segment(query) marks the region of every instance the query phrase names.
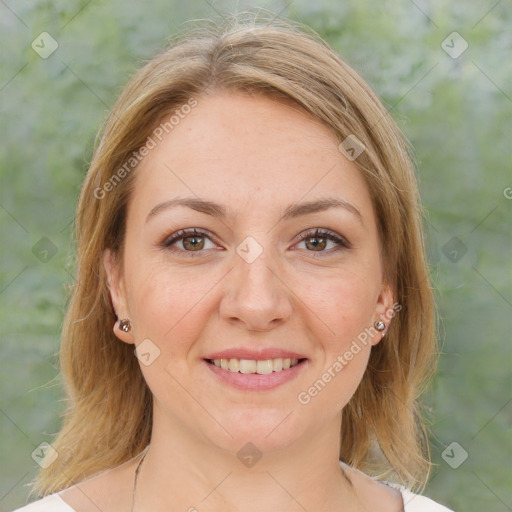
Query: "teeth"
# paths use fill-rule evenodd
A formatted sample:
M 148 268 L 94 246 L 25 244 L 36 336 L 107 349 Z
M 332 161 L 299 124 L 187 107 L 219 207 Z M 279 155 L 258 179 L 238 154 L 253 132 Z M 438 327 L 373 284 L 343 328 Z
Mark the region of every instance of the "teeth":
M 268 374 L 273 372 L 273 361 L 274 360 L 271 359 L 267 360 L 259 360 L 257 361 L 257 365 L 256 372 L 259 374 Z
M 239 371 L 242 373 L 256 373 L 257 367 L 256 361 L 254 360 L 247 360 L 241 359 L 243 360 L 239 360 Z M 229 360 L 233 362 L 233 359 Z
M 277 359 L 258 360 L 236 359 L 216 359 L 212 361 L 214 365 L 225 370 L 247 374 L 268 374 L 279 371 L 288 369 L 298 364 L 298 359 L 282 358 L 275 358 Z

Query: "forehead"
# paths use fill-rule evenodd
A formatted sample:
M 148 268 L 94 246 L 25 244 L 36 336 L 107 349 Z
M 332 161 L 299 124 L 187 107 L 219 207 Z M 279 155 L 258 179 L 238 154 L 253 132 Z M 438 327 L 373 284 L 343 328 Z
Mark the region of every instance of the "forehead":
M 233 215 L 252 208 L 262 212 L 280 211 L 284 206 L 321 197 L 339 197 L 352 203 L 366 216 L 372 208 L 369 193 L 359 170 L 341 154 L 335 134 L 327 127 L 296 105 L 238 93 L 224 93 L 198 98 L 198 104 L 186 114 L 182 114 L 177 122 L 159 140 L 153 136 L 156 144 L 136 170 L 135 192 L 132 198 L 133 207 L 149 209 L 156 204 L 176 197 L 193 196 L 210 199 L 226 204 Z

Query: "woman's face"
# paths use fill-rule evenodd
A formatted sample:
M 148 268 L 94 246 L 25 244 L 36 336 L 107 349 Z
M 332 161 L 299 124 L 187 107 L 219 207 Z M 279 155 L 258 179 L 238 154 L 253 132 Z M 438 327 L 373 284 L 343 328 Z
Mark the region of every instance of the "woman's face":
M 108 251 L 105 257 L 113 303 L 119 318 L 130 318 L 132 329 L 128 334 L 115 327 L 115 334 L 125 342 L 137 344 L 141 369 L 155 399 L 154 428 L 176 430 L 234 453 L 250 441 L 263 452 L 306 441 L 326 428 L 339 429 L 340 412 L 355 392 L 366 368 L 371 347 L 382 338 L 370 328 L 392 308 L 392 294 L 383 285 L 376 223 L 369 192 L 360 173 L 340 151 L 335 135 L 300 109 L 267 99 L 226 92 L 203 98 L 148 154 L 136 170 L 135 186 L 128 207 L 124 253 L 118 263 Z

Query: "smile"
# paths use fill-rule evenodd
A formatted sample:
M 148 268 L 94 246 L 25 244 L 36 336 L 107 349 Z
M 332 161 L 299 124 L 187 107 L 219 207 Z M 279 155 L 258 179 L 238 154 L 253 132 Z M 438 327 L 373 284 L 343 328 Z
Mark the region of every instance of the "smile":
M 214 378 L 219 382 L 232 388 L 244 391 L 260 392 L 274 389 L 288 382 L 292 381 L 307 369 L 309 361 L 307 358 L 240 359 L 236 358 L 226 358 L 216 359 L 207 358 L 203 360 L 206 367 Z
M 229 358 L 231 359 L 207 359 L 207 362 L 225 370 L 236 373 L 265 375 L 270 373 L 283 371 L 295 366 L 303 359 L 280 358 L 257 360 Z

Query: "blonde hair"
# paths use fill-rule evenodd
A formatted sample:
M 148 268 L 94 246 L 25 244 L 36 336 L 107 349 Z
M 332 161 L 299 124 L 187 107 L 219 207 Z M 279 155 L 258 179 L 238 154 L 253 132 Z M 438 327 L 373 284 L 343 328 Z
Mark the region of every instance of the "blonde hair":
M 371 475 L 398 481 L 414 489 L 425 487 L 431 468 L 427 430 L 418 398 L 433 374 L 437 360 L 435 313 L 422 232 L 422 214 L 410 149 L 402 133 L 366 83 L 320 37 L 306 27 L 290 21 L 276 20 L 269 23 L 236 19 L 225 24 L 210 24 L 188 32 L 143 66 L 126 85 L 108 117 L 81 191 L 76 218 L 77 257 L 76 278 L 63 330 L 59 361 L 69 401 L 62 427 L 52 445 L 60 456 L 47 468 L 41 470 L 33 487 L 41 495 L 59 491 L 98 472 L 118 466 L 140 453 L 150 441 L 152 424 L 152 397 L 131 346 L 118 340 L 111 331 L 116 319 L 109 293 L 101 256 L 107 247 L 122 255 L 126 208 L 137 167 L 127 168 L 126 164 L 142 146 L 163 117 L 204 94 L 226 91 L 265 95 L 273 99 L 293 101 L 330 128 L 342 143 L 348 136 L 356 136 L 366 148 L 354 162 L 365 178 L 374 204 L 380 237 L 384 275 L 401 307 L 383 341 L 372 348 L 369 364 L 355 395 L 342 411 L 341 460 Z M 125 166 L 120 180 L 111 180 Z

